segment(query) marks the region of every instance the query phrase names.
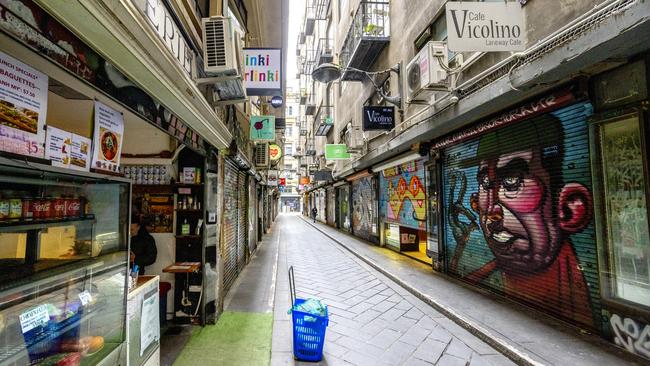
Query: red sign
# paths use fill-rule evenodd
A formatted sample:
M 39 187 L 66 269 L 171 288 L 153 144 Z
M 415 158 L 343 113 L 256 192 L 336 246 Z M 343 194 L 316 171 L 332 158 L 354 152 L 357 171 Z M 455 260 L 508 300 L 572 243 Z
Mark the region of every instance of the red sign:
M 285 186 L 286 184 L 286 178 L 280 178 L 279 181 L 279 185 L 281 186 Z
M 523 105 L 519 107 L 490 120 L 478 124 L 470 128 L 454 133 L 440 140 L 433 145 L 431 149 L 439 149 L 464 140 L 481 135 L 497 128 L 503 127 L 512 123 L 536 116 L 544 113 L 549 112 L 576 100 L 576 98 L 572 92 L 565 90 L 544 97 Z

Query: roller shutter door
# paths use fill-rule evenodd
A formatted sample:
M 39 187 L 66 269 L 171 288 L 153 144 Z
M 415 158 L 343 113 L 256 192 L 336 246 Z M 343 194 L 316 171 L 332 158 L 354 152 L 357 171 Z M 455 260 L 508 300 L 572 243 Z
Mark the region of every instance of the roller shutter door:
M 224 240 L 225 244 L 224 263 L 224 294 L 228 291 L 236 279 L 238 274 L 238 227 L 239 223 L 238 210 L 238 185 L 228 182 L 237 182 L 238 176 L 238 169 L 236 165 L 226 158 L 225 171 L 225 183 L 223 188 L 224 192 L 224 206 L 223 210 L 224 222 Z
M 352 203 L 351 207 L 352 225 L 353 234 L 367 240 L 371 240 L 376 233 L 377 210 L 375 209 L 376 199 L 373 186 L 373 177 L 366 177 L 352 181 Z
M 245 172 L 239 171 L 237 180 L 238 200 L 238 206 L 237 211 L 238 227 L 237 254 L 237 267 L 238 273 L 241 272 L 246 264 L 248 247 L 247 243 L 248 237 L 247 203 L 248 199 L 247 184 L 247 176 Z
M 589 103 L 578 103 L 541 116 L 519 122 L 447 148 L 444 152 L 443 187 L 445 226 L 446 267 L 449 272 L 477 285 L 481 285 L 557 316 L 591 328 L 600 311 L 597 269 L 597 253 L 594 235 L 591 201 L 592 189 L 589 156 L 589 144 L 587 118 L 593 112 Z
M 329 188 L 326 193 L 327 197 L 327 215 L 326 220 L 328 225 L 335 227 L 336 225 L 336 188 Z

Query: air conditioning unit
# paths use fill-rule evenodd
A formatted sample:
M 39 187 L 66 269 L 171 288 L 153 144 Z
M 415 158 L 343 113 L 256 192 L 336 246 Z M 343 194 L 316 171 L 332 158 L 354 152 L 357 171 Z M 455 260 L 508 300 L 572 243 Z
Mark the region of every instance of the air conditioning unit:
M 203 52 L 204 70 L 209 73 L 217 74 L 223 76 L 241 77 L 243 68 L 243 56 L 242 52 L 243 46 L 242 36 L 240 32 L 232 29 L 229 17 L 218 16 L 202 19 L 203 47 Z
M 264 167 L 268 168 L 270 163 L 269 150 L 269 143 L 260 143 L 255 146 L 255 167 Z
M 426 95 L 434 91 L 448 91 L 449 87 L 446 70 L 440 64 L 448 65 L 448 54 L 446 42 L 430 41 L 425 46 L 409 63 L 406 70 L 406 77 L 407 103 L 425 100 Z

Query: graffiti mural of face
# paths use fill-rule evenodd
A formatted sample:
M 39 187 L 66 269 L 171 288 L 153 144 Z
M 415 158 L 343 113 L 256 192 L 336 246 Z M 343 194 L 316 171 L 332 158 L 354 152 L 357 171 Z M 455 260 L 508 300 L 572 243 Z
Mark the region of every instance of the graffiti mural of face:
M 487 242 L 502 269 L 520 272 L 534 272 L 545 268 L 555 260 L 563 241 L 563 234 L 581 231 L 587 224 L 590 216 L 591 198 L 585 187 L 579 184 L 569 184 L 562 187 L 557 198 L 558 202 L 553 202 L 552 185 L 549 171 L 543 166 L 540 149 L 532 148 L 500 155 L 495 158 L 482 160 L 479 167 L 478 178 L 479 191 L 473 195 L 472 207 L 479 215 L 479 222 Z M 557 208 L 560 208 L 559 215 L 554 215 Z

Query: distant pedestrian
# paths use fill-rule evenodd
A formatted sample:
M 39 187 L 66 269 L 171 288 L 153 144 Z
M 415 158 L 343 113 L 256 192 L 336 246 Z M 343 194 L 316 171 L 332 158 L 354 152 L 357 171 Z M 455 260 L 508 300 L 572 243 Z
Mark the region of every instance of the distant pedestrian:
M 311 213 L 313 220 L 314 224 L 316 221 L 316 219 L 318 211 L 316 207 L 313 207 L 311 211 Z

